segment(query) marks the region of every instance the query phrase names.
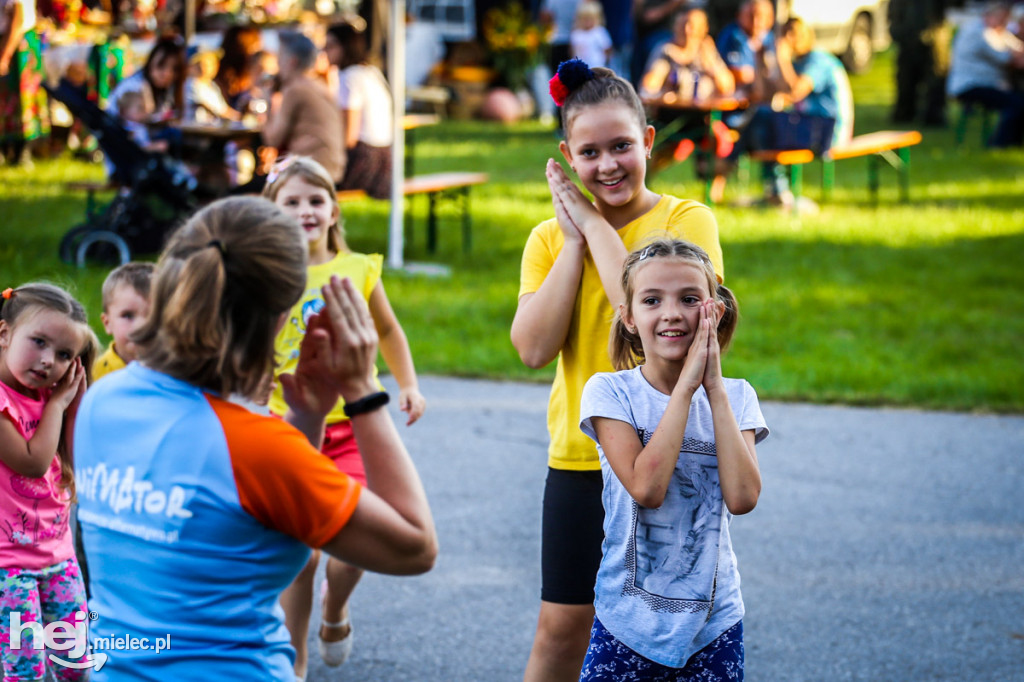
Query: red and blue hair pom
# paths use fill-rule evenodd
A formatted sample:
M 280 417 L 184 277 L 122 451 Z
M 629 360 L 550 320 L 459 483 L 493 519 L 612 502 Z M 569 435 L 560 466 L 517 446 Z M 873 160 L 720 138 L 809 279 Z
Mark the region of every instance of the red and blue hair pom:
M 595 74 L 586 63 L 576 57 L 560 63 L 556 73 L 549 81 L 549 91 L 556 105 L 562 106 L 567 96 L 586 82 L 595 78 Z

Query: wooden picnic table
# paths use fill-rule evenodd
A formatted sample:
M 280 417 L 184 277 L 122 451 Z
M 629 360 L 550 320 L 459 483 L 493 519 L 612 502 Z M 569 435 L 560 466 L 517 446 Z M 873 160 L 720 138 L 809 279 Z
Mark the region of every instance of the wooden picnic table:
M 747 100 L 729 96 L 718 96 L 709 98 L 693 99 L 682 98 L 671 92 L 658 97 L 641 99 L 653 116 L 660 110 L 667 110 L 676 115 L 657 134 L 662 137 L 669 137 L 697 118 L 701 118 L 705 126 L 700 139 L 696 141 L 696 153 L 704 157 L 708 163 L 708 171 L 705 180 L 705 203 L 709 206 L 713 205 L 712 192 L 714 152 L 709 150 L 702 149 L 701 142 L 714 139 L 713 125 L 722 120 L 723 113 L 745 109 L 749 104 Z

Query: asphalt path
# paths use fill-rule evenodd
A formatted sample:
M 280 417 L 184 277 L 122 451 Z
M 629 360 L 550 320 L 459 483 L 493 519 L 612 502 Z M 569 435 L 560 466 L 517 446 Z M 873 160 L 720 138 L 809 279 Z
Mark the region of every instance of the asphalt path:
M 759 505 L 751 514 L 733 519 L 732 534 L 743 582 L 747 681 L 916 680 L 1024 681 L 1024 417 L 766 403 L 761 404 L 772 435 L 758 447 L 764 486 Z M 540 503 L 546 467 L 546 385 L 424 377 L 420 384 L 429 406 L 420 423 L 399 427 L 424 480 L 440 537 L 441 551 L 434 571 L 420 577 L 365 576 L 352 600 L 355 647 L 350 661 L 338 668 L 325 668 L 316 652 L 317 607 L 312 620 L 309 682 L 334 681 L 496 682 L 520 680 L 531 643 L 539 604 Z

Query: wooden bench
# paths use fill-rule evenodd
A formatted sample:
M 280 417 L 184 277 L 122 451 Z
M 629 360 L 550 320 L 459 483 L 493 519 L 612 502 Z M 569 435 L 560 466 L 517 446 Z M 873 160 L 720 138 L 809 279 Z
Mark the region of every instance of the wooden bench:
M 437 241 L 437 222 L 436 207 L 439 199 L 450 196 L 461 199 L 462 215 L 463 251 L 469 252 L 471 245 L 471 225 L 469 209 L 469 189 L 473 186 L 487 183 L 489 178 L 486 173 L 474 172 L 440 172 L 415 176 L 405 179 L 403 185 L 403 195 L 411 197 L 417 195 L 425 194 L 428 199 L 427 250 L 432 254 L 436 251 Z M 339 203 L 368 197 L 364 190 L 341 190 L 337 192 Z
M 900 202 L 909 201 L 910 149 L 921 142 L 922 137 L 919 131 L 879 131 L 853 137 L 848 143 L 833 147 L 821 157 L 822 165 L 822 201 L 828 201 L 834 186 L 834 161 L 866 156 L 868 163 L 868 186 L 873 203 L 878 202 L 879 178 L 878 168 L 883 161 L 895 170 L 898 178 Z M 815 156 L 810 149 L 796 150 L 763 150 L 750 153 L 752 159 L 763 162 L 770 161 L 789 167 L 791 187 L 794 197 L 799 197 L 802 186 L 802 167 L 814 160 Z

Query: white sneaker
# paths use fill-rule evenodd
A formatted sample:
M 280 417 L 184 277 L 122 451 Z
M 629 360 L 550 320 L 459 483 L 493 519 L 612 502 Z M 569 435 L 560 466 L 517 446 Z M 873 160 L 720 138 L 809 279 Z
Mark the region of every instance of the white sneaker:
M 350 617 L 348 617 L 337 623 L 322 623 L 321 627 L 335 628 L 349 626 L 349 633 L 341 640 L 328 642 L 318 635 L 318 647 L 320 656 L 325 665 L 332 667 L 340 666 L 350 657 L 353 647 L 353 631 Z
M 351 619 L 350 614 L 340 622 L 335 623 L 323 622 L 318 630 L 318 648 L 321 659 L 328 667 L 335 667 L 342 665 L 350 657 L 353 647 L 353 638 L 354 632 L 351 626 Z M 326 642 L 320 634 L 323 628 L 339 628 L 349 626 L 349 632 L 342 640 Z M 321 585 L 321 614 L 323 614 L 328 586 L 325 578 Z

